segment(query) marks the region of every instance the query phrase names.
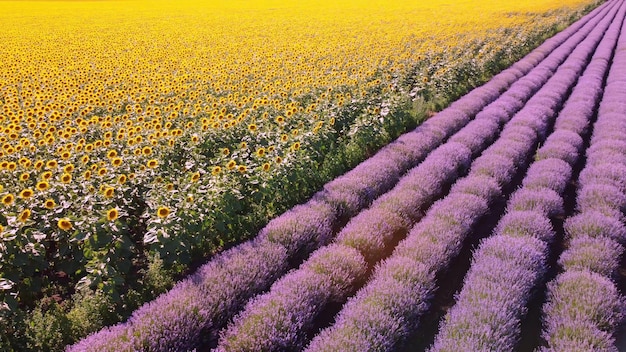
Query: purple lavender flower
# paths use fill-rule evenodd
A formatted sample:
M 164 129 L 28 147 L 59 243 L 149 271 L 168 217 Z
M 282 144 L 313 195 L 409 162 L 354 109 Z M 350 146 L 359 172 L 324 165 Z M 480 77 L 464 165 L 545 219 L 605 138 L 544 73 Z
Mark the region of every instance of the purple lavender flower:
M 494 232 L 496 234 L 504 236 L 517 237 L 533 237 L 548 243 L 552 241 L 554 237 L 554 231 L 551 223 L 547 217 L 538 211 L 510 211 L 501 218 Z
M 577 162 L 579 155 L 579 150 L 574 146 L 566 142 L 561 142 L 553 141 L 550 143 L 545 145 L 537 151 L 536 156 L 536 160 L 540 160 L 552 158 L 564 160 L 571 165 L 573 165 Z
M 427 269 L 422 265 L 406 258 L 399 257 L 386 261 L 376 269 L 376 279 L 359 291 L 355 297 L 346 303 L 334 326 L 324 330 L 311 341 L 307 351 L 339 351 L 374 350 L 391 350 L 396 344 L 398 339 L 406 336 L 415 322 L 415 317 L 421 315 L 429 306 L 419 299 L 420 297 L 429 296 L 434 288 L 434 279 Z
M 522 183 L 523 187 L 529 189 L 539 190 L 542 188 L 548 188 L 560 194 L 562 194 L 570 180 L 572 169 L 570 165 L 564 161 L 559 159 L 550 158 L 534 162 L 530 167 Z
M 463 144 L 475 154 L 476 154 L 483 150 L 486 145 L 496 136 L 499 131 L 499 127 L 498 123 L 492 120 L 484 119 L 476 119 L 472 121 L 464 128 L 449 139 L 449 142 L 453 142 Z
M 530 189 L 522 188 L 514 193 L 509 200 L 507 208 L 508 212 L 517 211 L 536 211 L 541 213 L 548 217 L 555 217 L 564 213 L 563 204 L 563 199 L 558 193 L 553 190 L 548 188 L 538 189 Z
M 532 237 L 496 236 L 483 241 L 475 254 L 470 270 L 465 278 L 464 285 L 455 305 L 449 311 L 441 326 L 431 351 L 448 351 L 460 345 L 473 351 L 486 350 L 508 351 L 514 349 L 519 333 L 518 329 L 525 305 L 536 282 L 545 273 L 548 247 L 545 242 Z
M 581 187 L 586 187 L 587 185 L 598 184 L 604 184 L 613 186 L 619 189 L 621 193 L 626 193 L 626 164 L 622 165 L 613 163 L 603 163 L 585 167 L 579 176 L 579 183 Z
M 590 146 L 587 150 L 587 158 L 593 158 L 597 155 L 600 159 L 603 154 L 612 152 L 622 154 L 626 154 L 626 142 L 615 140 L 603 140 L 597 142 Z
M 291 255 L 297 251 L 302 251 L 303 249 L 308 252 L 329 242 L 333 233 L 332 229 L 335 215 L 334 209 L 326 203 L 313 200 L 305 204 L 297 206 L 271 221 L 260 231 L 259 236 L 265 238 L 269 241 L 278 243 L 285 247 Z
M 472 194 L 481 197 L 486 200 L 493 201 L 502 194 L 502 192 L 498 183 L 494 178 L 483 175 L 470 175 L 456 182 L 452 187 L 450 191 L 451 194 L 456 193 L 463 193 Z
M 618 218 L 623 216 L 623 212 L 626 211 L 626 194 L 620 191 L 617 187 L 605 184 L 590 184 L 579 190 L 577 197 L 577 207 L 580 212 L 585 212 L 594 210 L 610 216 L 614 216 Z
M 457 228 L 463 231 L 468 231 L 482 215 L 486 214 L 489 208 L 487 201 L 483 198 L 475 195 L 462 193 L 454 193 L 435 203 L 428 212 L 428 216 L 442 219 L 449 224 L 453 228 Z
M 572 239 L 569 244 L 569 248 L 564 251 L 559 259 L 559 263 L 565 271 L 576 271 L 587 270 L 608 277 L 614 276 L 619 266 L 619 260 L 624 252 L 624 248 L 617 242 L 611 238 L 603 237 L 594 237 L 580 236 Z
M 620 243 L 624 243 L 626 240 L 626 227 L 623 222 L 616 218 L 607 216 L 597 211 L 588 211 L 569 218 L 565 221 L 564 226 L 566 233 L 572 238 L 583 236 L 596 237 L 601 237 L 599 236 L 610 238 Z
M 580 134 L 574 132 L 569 130 L 564 130 L 557 129 L 546 139 L 545 145 L 548 145 L 554 142 L 566 143 L 576 148 L 579 152 L 582 148 L 584 142 Z M 567 118 L 560 115 L 557 119 L 562 119 Z
M 569 348 L 599 351 L 616 351 L 611 333 L 622 320 L 624 316 L 624 301 L 612 281 L 598 274 L 586 271 L 567 271 L 548 284 L 548 295 L 547 302 L 544 306 L 544 318 L 546 322 L 543 335 L 549 346 L 549 350 L 563 350 L 563 348 Z
M 502 187 L 511 181 L 517 170 L 516 166 L 512 160 L 506 157 L 494 154 L 495 155 L 486 155 L 475 160 L 471 167 L 471 174 L 476 175 L 482 175 L 494 178 Z
M 300 268 L 286 275 L 273 285 L 271 291 L 250 301 L 244 309 L 221 335 L 218 351 L 244 350 L 279 351 L 287 349 L 302 348 L 306 332 L 310 329 L 316 317 L 328 302 L 334 300 L 343 301 L 344 297 L 353 292 L 355 283 L 366 275 L 367 265 L 359 252 L 352 248 L 339 245 L 332 245 L 315 252 Z
M 346 227 L 337 235 L 336 242 L 342 244 L 355 248 L 364 255 L 369 263 L 374 263 L 380 259 L 388 245 L 405 236 L 408 230 L 407 222 L 398 215 L 378 208 L 371 208 L 362 212 L 345 226 Z

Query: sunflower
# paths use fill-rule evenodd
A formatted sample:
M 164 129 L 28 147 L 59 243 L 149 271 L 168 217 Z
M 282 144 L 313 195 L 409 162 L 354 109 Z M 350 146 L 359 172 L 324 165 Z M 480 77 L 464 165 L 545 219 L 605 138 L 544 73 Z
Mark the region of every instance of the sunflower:
M 233 170 L 236 166 L 236 162 L 234 160 L 230 160 L 227 164 L 228 171 L 229 170 Z
M 72 224 L 70 220 L 67 218 L 62 218 L 58 220 L 57 225 L 61 230 L 67 231 L 71 229 L 72 228 Z
M 262 170 L 265 171 L 269 171 L 270 169 L 270 163 L 267 162 L 262 165 Z
M 253 124 L 248 125 L 248 130 L 252 132 L 256 131 L 258 128 L 258 126 L 257 125 L 253 123 Z
M 107 187 L 103 190 L 103 194 L 106 198 L 110 198 L 113 197 L 114 193 L 115 193 L 115 189 L 112 187 Z
M 116 157 L 117 157 L 118 154 L 116 150 L 109 150 L 107 153 L 107 158 L 112 159 Z
M 24 223 L 29 219 L 31 215 L 31 211 L 28 209 L 26 209 L 22 211 L 18 217 L 18 220 L 23 223 Z
M 58 164 L 56 160 L 49 160 L 46 164 L 46 166 L 48 169 L 52 169 L 56 168 Z
M 74 170 L 75 169 L 74 165 L 70 163 L 70 164 L 65 165 L 63 169 L 64 172 L 67 173 L 72 173 Z
M 299 150 L 301 146 L 300 142 L 296 142 L 292 144 L 291 148 L 294 152 L 295 151 Z
M 216 176 L 217 175 L 221 173 L 221 171 L 222 171 L 220 166 L 214 166 L 212 169 L 212 175 Z
M 21 199 L 27 199 L 33 196 L 34 195 L 34 191 L 32 189 L 28 188 L 21 191 L 19 195 Z
M 119 212 L 116 208 L 112 208 L 108 210 L 106 214 L 107 220 L 112 221 L 116 220 L 119 216 Z
M 46 181 L 41 181 L 36 184 L 36 189 L 38 189 L 40 191 L 44 191 L 48 189 L 49 187 L 49 183 Z
M 122 165 L 123 160 L 122 159 L 118 157 L 115 157 L 111 159 L 111 163 L 114 167 L 118 167 Z
M 127 176 L 123 174 L 118 176 L 118 182 L 119 184 L 123 184 L 126 183 L 127 179 Z
M 266 149 L 262 147 L 261 147 L 257 149 L 256 154 L 259 157 L 261 157 L 265 156 L 266 152 Z
M 15 198 L 12 194 L 8 194 L 2 197 L 2 202 L 5 206 L 9 206 L 14 203 Z
M 147 156 L 152 154 L 153 151 L 151 147 L 147 146 L 145 147 L 140 151 L 143 153 L 143 154 Z
M 47 199 L 44 203 L 44 207 L 48 209 L 52 209 L 55 208 L 56 204 L 54 200 L 52 199 Z
M 46 171 L 40 175 L 42 179 L 47 181 L 48 180 L 52 177 L 52 172 L 48 171 Z
M 166 218 L 170 213 L 170 209 L 168 207 L 162 206 L 157 209 L 157 213 L 158 217 L 162 218 Z
M 60 179 L 62 183 L 67 184 L 71 182 L 72 178 L 72 176 L 70 174 L 66 173 L 64 173 L 61 177 Z
M 87 180 L 89 180 L 91 178 L 91 174 L 92 175 L 90 170 L 88 170 L 84 172 L 83 177 Z
M 150 168 L 156 168 L 158 165 L 158 161 L 156 159 L 152 159 L 147 162 L 146 166 Z
M 192 182 L 197 182 L 200 178 L 200 173 L 198 172 L 196 172 L 192 174 L 191 179 Z
M 27 173 L 22 173 L 19 178 L 20 180 L 20 181 L 24 182 L 28 180 L 30 177 L 31 176 Z
M 239 165 L 237 168 L 240 173 L 245 173 L 247 169 L 248 168 L 244 165 Z
M 228 156 L 230 153 L 229 149 L 228 148 L 224 148 L 221 150 L 221 154 L 224 156 Z

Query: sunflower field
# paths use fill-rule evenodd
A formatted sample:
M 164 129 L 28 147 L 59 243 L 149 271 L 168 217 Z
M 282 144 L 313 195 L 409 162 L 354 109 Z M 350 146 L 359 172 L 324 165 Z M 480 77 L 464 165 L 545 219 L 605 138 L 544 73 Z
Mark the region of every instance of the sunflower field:
M 253 236 L 267 221 L 306 199 L 329 180 L 341 174 L 472 87 L 482 83 L 599 3 L 591 0 L 449 1 L 363 1 L 345 0 L 304 2 L 287 0 L 187 1 L 121 1 L 1 1 L 0 11 L 0 223 L 0 345 L 6 350 L 28 348 L 58 349 L 104 326 L 125 319 L 135 308 L 171 287 L 174 281 L 195 268 L 213 254 Z

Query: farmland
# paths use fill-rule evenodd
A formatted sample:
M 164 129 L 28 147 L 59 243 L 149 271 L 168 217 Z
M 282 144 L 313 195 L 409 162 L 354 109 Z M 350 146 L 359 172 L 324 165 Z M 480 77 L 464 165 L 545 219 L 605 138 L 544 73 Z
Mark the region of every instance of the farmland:
M 607 127 L 620 109 L 619 89 L 604 99 L 602 93 L 625 11 L 620 1 L 606 3 L 516 63 L 536 46 L 599 4 L 591 1 L 549 1 L 427 2 L 392 1 L 307 3 L 266 0 L 227 2 L 2 2 L 0 90 L 0 249 L 1 345 L 5 349 L 59 349 L 133 314 L 126 323 L 114 325 L 71 347 L 75 350 L 181 350 L 214 347 L 220 350 L 346 349 L 392 349 L 409 340 L 420 317 L 431 309 L 431 299 L 456 256 L 468 252 L 467 243 L 489 233 L 474 234 L 497 205 L 507 208 L 492 237 L 480 243 L 459 296 L 435 340 L 434 349 L 466 344 L 467 348 L 508 349 L 520 336 L 507 325 L 522 319 L 535 287 L 552 275 L 549 246 L 564 241 L 553 228 L 556 221 L 570 233 L 583 232 L 563 254 L 564 273 L 548 286 L 546 343 L 567 346 L 559 329 L 567 313 L 557 302 L 580 276 L 603 285 L 615 298 L 602 328 L 617 326 L 620 297 L 610 280 L 619 266 L 622 198 L 611 196 L 606 204 L 596 205 L 598 196 L 623 192 L 623 174 L 602 167 L 606 156 L 622 162 L 618 148 L 604 147 L 623 137 L 594 130 L 588 157 L 599 172 L 585 170 L 587 188 L 577 191 L 566 187 L 580 171 L 596 108 L 609 112 Z M 522 281 L 503 297 L 518 305 L 484 302 L 478 306 L 498 306 L 510 320 L 496 323 L 471 311 L 486 273 L 494 255 Z M 496 347 L 465 330 L 475 317 L 504 329 Z M 590 270 L 576 254 L 603 245 L 615 263 Z M 585 217 L 592 215 L 599 224 L 613 224 L 617 238 L 590 243 Z M 608 76 L 615 87 L 623 80 L 618 72 Z M 437 114 L 465 92 L 492 79 Z M 563 223 L 563 216 L 573 214 L 572 202 L 580 214 Z M 526 263 L 514 255 L 527 250 Z M 372 325 L 371 332 L 354 328 Z

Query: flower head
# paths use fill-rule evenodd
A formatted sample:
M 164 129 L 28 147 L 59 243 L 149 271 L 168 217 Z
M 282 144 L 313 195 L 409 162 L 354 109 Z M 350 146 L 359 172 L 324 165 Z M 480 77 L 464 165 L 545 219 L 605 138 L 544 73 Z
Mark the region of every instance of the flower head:
M 6 206 L 8 206 L 14 203 L 15 198 L 12 194 L 8 194 L 2 197 L 2 203 Z
M 170 210 L 168 207 L 162 206 L 157 209 L 157 216 L 161 218 L 165 218 L 170 214 Z
M 116 208 L 112 208 L 108 210 L 106 214 L 107 220 L 111 221 L 115 221 L 119 216 L 119 212 Z
M 28 188 L 21 191 L 19 195 L 20 195 L 20 198 L 25 199 L 27 199 L 33 196 L 34 195 L 34 191 L 32 189 Z
M 18 217 L 18 220 L 23 223 L 24 223 L 29 219 L 31 215 L 31 211 L 28 209 L 26 209 L 22 211 Z
M 56 205 L 55 201 L 52 199 L 47 199 L 44 203 L 44 207 L 48 209 L 54 209 Z
M 61 230 L 66 231 L 70 230 L 72 228 L 72 224 L 70 220 L 67 218 L 62 218 L 58 220 L 57 225 Z

